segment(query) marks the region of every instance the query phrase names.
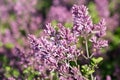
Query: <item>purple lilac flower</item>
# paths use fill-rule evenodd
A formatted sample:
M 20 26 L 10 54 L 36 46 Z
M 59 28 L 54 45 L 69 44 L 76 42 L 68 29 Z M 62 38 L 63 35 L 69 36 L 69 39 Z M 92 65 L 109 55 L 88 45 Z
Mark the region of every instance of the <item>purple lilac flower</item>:
M 46 25 L 46 29 L 43 30 L 43 33 L 46 35 L 42 35 L 38 38 L 37 39 L 34 35 L 30 35 L 28 36 L 30 45 L 31 45 L 31 51 L 30 53 L 26 53 L 20 52 L 22 54 L 20 54 L 22 58 L 21 58 L 23 61 L 23 65 L 28 66 L 32 66 L 34 69 L 39 71 L 42 78 L 45 79 L 49 77 L 51 72 L 57 72 L 58 76 L 60 80 L 75 80 L 73 79 L 80 80 L 85 80 L 85 79 L 82 75 L 80 69 L 79 71 L 79 67 L 72 67 L 69 63 L 69 61 L 73 61 L 80 57 L 81 55 L 80 49 L 81 48 L 77 47 L 77 43 L 79 40 L 78 36 L 82 38 L 88 39 L 92 44 L 94 49 L 99 49 L 107 46 L 107 41 L 101 39 L 105 34 L 105 29 L 106 31 L 104 20 L 101 20 L 98 24 L 94 25 L 93 24 L 91 19 L 88 13 L 88 10 L 84 5 L 80 6 L 74 5 L 72 9 L 72 11 L 74 22 L 73 28 L 66 28 L 61 24 L 60 23 L 57 25 L 57 29 L 52 26 L 50 22 Z M 28 63 L 26 64 L 25 64 L 25 60 Z M 49 72 L 49 74 L 46 73 Z
M 52 6 L 49 11 L 48 14 L 47 18 L 47 22 L 49 22 L 53 20 L 58 20 L 56 21 L 63 23 L 72 21 L 71 20 L 71 14 L 67 9 L 66 7 L 60 6 Z
M 34 8 L 37 2 L 37 0 L 32 1 L 34 0 L 27 0 L 29 1 L 23 0 L 18 0 L 18 2 L 17 0 L 14 8 L 17 13 L 17 15 L 26 14 L 30 12 L 33 13 L 35 12 L 35 9 Z
M 39 13 L 39 16 L 36 9 L 37 1 L 37 0 L 32 1 L 34 0 L 27 0 L 29 1 L 23 0 L 18 0 L 15 2 L 13 2 L 13 9 L 12 7 L 13 11 L 14 14 L 15 18 L 16 19 L 10 20 L 8 24 L 9 24 L 11 28 L 11 32 L 12 31 L 14 36 L 17 38 L 19 38 L 21 34 L 20 33 L 21 30 L 23 30 L 27 33 L 30 33 L 32 29 L 32 33 L 33 32 L 40 28 L 40 25 L 42 21 L 41 15 Z
M 92 33 L 95 33 L 96 36 L 101 37 L 105 36 L 106 34 L 106 24 L 103 18 L 99 23 L 94 25 Z
M 34 68 L 38 70 L 42 74 L 40 75 L 44 75 L 45 79 L 47 77 L 46 72 L 47 71 L 55 71 L 59 72 L 59 75 L 62 76 L 65 74 L 71 76 L 66 76 L 66 80 L 67 79 L 72 76 L 69 72 L 69 70 L 70 72 L 69 67 L 70 69 L 69 64 L 64 61 L 68 59 L 71 60 L 73 60 L 75 56 L 79 56 L 79 50 L 77 50 L 77 48 L 75 44 L 76 40 L 74 36 L 69 29 L 65 28 L 63 25 L 59 24 L 58 23 L 59 29 L 57 32 L 51 25 L 52 24 L 47 24 L 46 27 L 48 29 L 44 30 L 44 33 L 46 33 L 46 35 L 40 37 L 39 39 L 35 38 L 35 36 L 31 35 L 29 35 L 29 40 L 31 44 L 31 48 L 33 51 L 34 52 L 30 54 L 33 56 L 27 56 L 31 59 L 28 61 L 27 57 L 25 60 L 26 60 L 30 63 L 27 64 L 33 66 L 34 64 Z M 65 69 L 67 69 L 68 68 L 68 70 Z M 65 70 L 63 70 L 64 68 Z M 64 71 L 66 72 L 63 72 Z M 64 78 L 65 80 L 65 77 Z
M 109 0 L 105 0 L 99 1 L 101 0 L 95 0 L 96 6 L 99 13 L 99 15 L 100 17 L 105 19 L 106 20 L 106 24 L 109 28 L 107 29 L 112 30 L 113 30 L 117 27 L 119 23 L 118 20 L 119 18 L 118 13 L 114 13 L 113 16 L 110 15 L 111 13 L 109 9 L 109 4 L 110 4 Z
M 82 37 L 84 35 L 85 36 L 91 32 L 92 30 L 93 24 L 92 23 L 91 16 L 89 16 L 88 11 L 88 10 L 84 5 L 80 6 L 74 5 L 72 9 L 73 19 L 74 19 L 73 22 L 74 22 L 73 31 L 74 31 L 76 35 L 80 35 L 80 33 Z
M 106 77 L 106 80 L 111 80 L 111 78 L 108 74 Z
M 71 8 L 73 4 L 82 5 L 87 3 L 87 0 L 51 0 L 53 1 L 53 5 L 56 6 L 60 5 L 58 6 L 62 5 L 61 6 L 63 5 L 65 7 L 70 7 Z
M 119 22 L 119 17 L 118 13 L 115 13 L 114 15 L 107 18 L 106 19 L 106 25 L 109 26 L 109 30 L 115 30 L 116 28 L 117 26 L 118 28 Z
M 19 0 L 17 1 L 16 2 L 14 6 L 14 10 L 16 14 L 17 17 L 15 18 L 17 19 L 12 22 L 12 25 L 19 27 L 20 27 L 28 32 L 31 30 L 37 30 L 38 29 L 41 22 L 41 15 L 38 15 L 35 7 L 37 4 L 37 0 L 32 1 L 34 0 L 25 1 L 27 0 Z
M 104 18 L 109 16 L 110 14 L 110 12 L 108 8 L 109 3 L 108 0 L 104 0 L 100 1 L 99 0 L 95 0 L 95 1 L 97 8 L 98 11 L 100 16 Z
M 30 57 L 27 59 L 27 56 L 31 56 L 31 54 L 28 55 L 28 54 L 25 55 L 21 52 L 17 51 L 20 53 L 22 53 L 22 58 L 23 56 L 25 57 L 20 59 L 23 61 L 19 62 L 19 61 L 15 59 L 19 57 L 17 53 L 17 52 L 15 52 L 13 48 L 15 47 L 13 46 L 16 46 L 23 51 L 25 51 L 27 52 L 25 53 L 30 53 L 26 51 L 28 51 L 29 51 L 28 46 L 28 44 L 26 44 L 26 37 L 24 37 L 22 33 L 21 34 L 22 30 L 26 33 L 29 34 L 27 33 L 32 33 L 36 31 L 40 28 L 40 25 L 42 21 L 42 17 L 41 14 L 38 13 L 36 8 L 35 8 L 37 4 L 36 0 L 15 0 L 17 1 L 13 0 L 0 0 L 0 29 L 1 29 L 0 32 L 0 42 L 2 42 L 2 47 L 0 47 L 0 54 L 1 54 L 5 55 L 8 59 L 9 60 L 10 60 L 8 65 L 10 65 L 12 67 L 18 67 L 16 68 L 20 70 L 23 68 L 19 66 L 23 62 L 27 62 Z M 0 72 L 0 73 L 4 73 L 5 72 Z M 7 48 L 6 46 L 7 44 Z
M 72 10 L 74 22 L 73 31 L 75 34 L 75 35 L 82 36 L 86 39 L 87 36 L 91 36 L 91 35 L 93 36 L 89 38 L 89 41 L 92 42 L 93 46 L 93 50 L 94 49 L 96 50 L 94 51 L 99 51 L 100 48 L 105 47 L 107 46 L 108 42 L 106 40 L 102 40 L 101 37 L 105 36 L 106 32 L 106 27 L 105 22 L 106 21 L 102 20 L 97 24 L 93 25 L 91 18 L 89 15 L 88 10 L 84 5 L 80 6 L 74 5 Z M 94 52 L 96 53 L 98 52 L 96 52 Z
M 103 40 L 102 37 L 106 35 L 106 27 L 104 21 L 105 20 L 101 20 L 98 24 L 94 25 L 92 33 L 95 35 L 91 35 L 93 36 L 88 40 L 93 43 L 93 53 L 98 53 L 101 48 L 108 46 L 108 41 L 107 40 Z
M 9 78 L 7 79 L 9 80 L 17 80 L 15 78 L 11 77 Z
M 8 21 L 10 14 L 9 13 L 11 9 L 12 11 L 13 6 L 13 2 L 12 4 L 11 0 L 7 0 L 6 3 L 4 0 L 0 0 L 0 8 L 1 6 L 0 13 L 0 20 L 4 23 Z
M 37 0 L 27 0 L 29 1 L 23 0 L 16 0 L 18 1 L 9 0 L 3 1 L 5 0 L 0 0 L 1 1 L 0 4 L 1 7 L 0 12 L 0 20 L 2 21 L 2 25 L 6 24 L 4 25 L 8 24 L 7 28 L 9 25 L 10 27 L 9 32 L 11 32 L 11 35 L 15 38 L 10 37 L 12 38 L 8 40 L 10 40 L 15 39 L 16 42 L 16 39 L 20 38 L 21 38 L 21 34 L 20 31 L 22 30 L 26 32 L 26 33 L 30 33 L 32 29 L 32 33 L 33 32 L 39 29 L 40 27 L 40 25 L 42 21 L 41 15 L 39 14 L 38 16 L 38 13 L 35 7 L 36 7 L 37 3 Z

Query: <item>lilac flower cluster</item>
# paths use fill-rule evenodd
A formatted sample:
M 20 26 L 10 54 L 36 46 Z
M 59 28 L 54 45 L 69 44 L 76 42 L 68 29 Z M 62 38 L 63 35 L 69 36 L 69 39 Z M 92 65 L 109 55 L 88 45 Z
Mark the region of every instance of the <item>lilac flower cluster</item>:
M 72 19 L 71 15 L 73 14 L 70 13 L 70 9 L 65 5 L 69 5 L 70 7 L 71 8 L 70 4 L 71 5 L 76 4 L 83 5 L 81 4 L 85 4 L 86 1 L 84 0 L 75 0 L 77 1 L 69 0 L 70 1 L 66 0 L 53 0 L 53 4 L 50 9 L 47 15 L 47 22 L 46 20 L 47 23 L 52 21 L 55 20 L 58 22 L 63 23 L 63 24 L 66 23 L 72 23 Z
M 98 11 L 100 17 L 105 19 L 106 20 L 106 24 L 109 28 L 109 30 L 114 30 L 119 24 L 118 20 L 119 18 L 119 14 L 117 12 L 115 13 L 111 16 L 111 12 L 109 8 L 110 2 L 109 0 L 105 0 L 99 1 L 101 0 L 95 0 L 96 7 Z M 114 0 L 113 4 L 114 3 L 117 1 L 115 0 Z M 114 4 L 114 5 L 118 5 L 116 4 L 118 3 Z M 114 9 L 115 11 L 115 8 Z
M 12 67 L 16 67 L 20 70 L 21 67 L 17 66 L 19 65 L 19 62 L 16 57 L 17 57 L 16 53 L 14 53 L 14 49 L 12 49 L 16 46 L 20 48 L 20 49 L 24 49 L 26 47 L 27 49 L 26 45 L 27 46 L 29 45 L 25 44 L 26 40 L 25 42 L 26 37 L 25 35 L 29 33 L 35 33 L 39 28 L 40 30 L 41 26 L 42 18 L 40 13 L 38 13 L 36 8 L 37 2 L 39 0 L 26 0 L 28 1 L 24 0 L 0 0 L 0 8 L 1 6 L 0 11 L 0 42 L 2 45 L 2 46 L 0 45 L 0 56 L 1 58 L 1 54 L 5 56 L 9 60 L 9 64 L 6 64 L 12 66 Z M 2 70 L 0 70 L 0 75 L 5 75 L 5 70 L 3 66 L 2 67 L 0 66 Z M 5 64 L 2 60 L 2 62 L 0 62 L 0 64 L 4 65 Z M 2 76 L 3 79 L 5 77 L 3 76 Z M 1 76 L 0 78 L 1 79 Z
M 0 18 L 1 22 L 4 22 L 2 23 L 6 22 L 9 16 L 9 13 L 11 9 L 12 11 L 13 3 L 10 1 L 12 0 L 7 0 L 5 4 L 5 1 L 4 0 L 0 0 L 0 8 L 1 6 L 0 13 Z
M 29 33 L 34 33 L 39 29 L 41 28 L 41 24 L 42 20 L 41 14 L 38 13 L 36 8 L 37 2 L 37 0 L 27 0 L 29 1 L 23 0 L 16 0 L 18 1 L 10 0 L 0 0 L 0 8 L 1 6 L 0 13 L 0 42 L 2 42 L 3 46 L 0 51 L 0 53 L 5 53 L 7 51 L 5 47 L 4 46 L 9 43 L 10 45 L 11 43 L 12 48 L 16 45 L 16 46 L 20 46 L 22 48 L 23 47 L 28 46 L 24 44 L 25 45 L 19 44 L 21 41 L 21 43 L 25 42 L 25 37 L 26 39 L 25 35 Z M 13 51 L 13 49 L 9 49 L 11 50 L 9 51 Z M 10 55 L 12 55 L 11 53 Z M 21 46 L 22 45 L 22 47 Z
M 14 10 L 16 15 L 16 19 L 12 21 L 11 21 L 10 25 L 13 27 L 11 27 L 13 31 L 11 32 L 19 32 L 19 30 L 25 30 L 27 33 L 31 31 L 31 30 L 34 31 L 35 31 L 40 28 L 39 25 L 41 24 L 42 20 L 41 15 L 38 15 L 37 11 L 35 7 L 37 4 L 37 0 L 32 1 L 34 0 L 25 1 L 27 0 L 19 0 L 15 2 L 14 5 Z M 16 28 L 19 27 L 18 29 Z
M 47 72 L 45 71 L 53 72 L 51 71 L 55 72 L 57 71 L 59 75 L 60 80 L 63 80 L 72 79 L 72 77 L 74 77 L 74 78 L 75 79 L 82 80 L 82 77 L 78 74 L 77 75 L 75 74 L 74 73 L 76 73 L 76 71 L 77 70 L 78 72 L 77 73 L 80 73 L 79 72 L 75 66 L 75 68 L 70 67 L 70 65 L 68 61 L 71 61 L 76 59 L 74 58 L 80 55 L 80 51 L 77 48 L 76 43 L 77 39 L 76 38 L 73 34 L 70 29 L 65 28 L 63 25 L 59 24 L 57 25 L 59 28 L 59 30 L 57 31 L 52 27 L 50 23 L 46 25 L 47 30 L 44 30 L 44 33 L 47 35 L 42 36 L 38 39 L 36 39 L 33 35 L 29 35 L 29 40 L 31 44 L 31 47 L 33 51 L 31 58 L 32 56 L 32 60 L 28 61 L 31 63 L 29 63 L 32 67 L 34 64 L 35 69 L 39 70 L 39 71 L 44 78 L 46 78 L 49 76 L 45 74 Z M 73 75 L 71 74 L 72 72 L 74 75 Z M 76 76 L 75 75 L 77 76 L 75 77 L 73 76 Z
M 53 79 L 53 75 L 50 74 L 55 73 L 56 73 L 58 78 L 61 80 L 75 80 L 73 79 L 80 80 L 86 80 L 86 77 L 83 76 L 80 69 L 80 65 L 77 64 L 77 61 L 82 54 L 87 58 L 90 58 L 94 53 L 89 54 L 88 41 L 92 43 L 93 47 L 97 51 L 101 49 L 99 48 L 105 47 L 107 46 L 107 42 L 106 40 L 102 40 L 102 38 L 105 34 L 106 30 L 106 26 L 105 25 L 104 20 L 102 20 L 97 24 L 94 25 L 88 13 L 88 10 L 84 5 L 80 6 L 74 5 L 72 9 L 73 19 L 74 24 L 72 29 L 70 28 L 66 28 L 61 24 L 60 23 L 54 27 L 49 22 L 46 26 L 46 28 L 43 32 L 44 35 L 41 35 L 40 38 L 36 38 L 34 35 L 30 35 L 28 36 L 32 51 L 29 53 L 22 53 L 24 52 L 19 53 L 20 56 L 22 60 L 23 65 L 26 65 L 23 67 L 27 67 L 30 66 L 39 71 L 40 77 L 42 79 Z M 79 44 L 79 37 L 84 39 L 83 42 L 85 42 L 86 48 L 86 50 L 83 54 L 82 51 L 85 50 L 77 46 L 78 42 Z M 77 66 L 72 66 L 70 65 L 70 61 L 75 61 Z M 96 53 L 98 52 L 94 52 Z M 86 55 L 87 53 L 87 57 Z M 27 61 L 27 65 L 26 63 Z
M 73 8 L 72 14 L 73 13 L 74 22 L 73 31 L 75 34 L 76 35 L 84 37 L 85 40 L 89 40 L 93 45 L 93 47 L 94 51 L 97 51 L 101 48 L 107 46 L 108 42 L 106 40 L 102 40 L 101 37 L 105 36 L 106 32 L 105 22 L 106 21 L 102 20 L 97 24 L 94 25 L 91 19 L 91 16 L 89 16 L 88 11 L 88 9 L 84 6 L 79 6 L 75 5 Z M 94 52 L 96 53 L 98 52 Z
M 109 9 L 108 8 L 109 3 L 108 0 L 102 0 L 102 2 L 100 3 L 99 0 L 95 0 L 96 5 L 99 12 L 99 14 L 101 17 L 108 17 L 110 15 Z M 103 7 L 103 6 L 105 6 Z M 102 11 L 104 11 L 102 12 Z M 104 13 L 103 13 L 104 12 Z
M 42 22 L 47 22 L 48 18 L 46 17 L 50 17 L 50 21 L 51 20 L 55 19 L 61 22 L 65 22 L 65 20 L 70 20 L 71 22 L 70 11 L 65 7 L 67 6 L 62 7 L 64 6 L 60 5 L 57 7 L 51 5 L 50 14 L 44 13 L 43 14 L 42 9 L 40 9 L 39 10 L 38 5 L 42 5 L 42 1 L 40 0 L 0 0 L 0 33 L 0 54 L 3 54 L 9 58 L 10 62 L 9 66 L 15 66 L 15 67 L 19 65 L 19 61 L 15 60 L 16 58 L 13 57 L 18 57 L 16 53 L 14 53 L 14 49 L 12 49 L 16 46 L 20 48 L 21 50 L 25 51 L 29 51 L 28 47 L 29 47 L 26 42 L 26 34 L 31 34 L 29 33 L 35 34 L 40 31 L 41 25 L 43 28 Z M 45 15 L 45 17 L 41 16 L 44 15 Z M 63 16 L 59 16 L 62 14 Z M 2 72 L 0 71 L 0 73 L 4 73 Z M 49 9 L 48 6 L 47 9 Z M 54 11 L 55 14 L 53 14 Z M 37 3 L 40 2 L 39 4 Z M 52 10 L 53 12 L 51 12 Z M 59 14 L 60 12 L 61 14 Z M 44 3 L 44 0 L 43 1 Z M 56 10 L 53 10 L 54 9 Z
M 37 2 L 37 0 L 32 1 L 34 0 L 25 1 L 27 0 L 19 0 L 15 1 L 13 0 L 9 0 L 3 1 L 5 0 L 0 0 L 1 1 L 0 4 L 1 7 L 0 12 L 0 21 L 1 21 L 0 25 L 2 25 L 4 27 L 5 24 L 5 28 L 7 23 L 8 30 L 3 31 L 3 33 L 10 32 L 11 32 L 10 34 L 14 37 L 10 38 L 15 40 L 16 41 L 15 39 L 18 38 L 22 37 L 21 36 L 21 35 L 20 31 L 22 30 L 26 32 L 26 33 L 30 33 L 32 31 L 30 30 L 35 31 L 40 28 L 40 25 L 42 21 L 41 15 L 39 14 L 38 13 L 36 8 Z M 1 31 L 0 34 L 2 34 Z
M 22 39 L 22 42 L 24 42 L 24 37 L 25 39 L 24 35 L 31 33 L 33 33 L 33 34 L 37 32 L 41 27 L 42 21 L 43 23 L 46 22 L 50 22 L 52 20 L 58 20 L 56 21 L 64 23 L 68 21 L 69 22 L 71 22 L 71 15 L 70 10 L 67 9 L 67 6 L 62 6 L 64 5 L 60 4 L 56 6 L 51 6 L 50 10 L 48 14 L 45 14 L 46 20 L 45 18 L 43 22 L 42 12 L 41 14 L 41 8 L 40 11 L 38 10 L 36 6 L 38 5 L 38 0 L 27 0 L 29 1 L 23 0 L 19 0 L 15 1 L 13 0 L 9 0 L 3 1 L 5 0 L 0 0 L 0 8 L 1 6 L 0 13 L 0 22 L 1 20 L 0 26 L 4 26 L 0 28 L 0 33 L 1 39 L 0 41 L 4 43 L 2 44 L 8 43 L 8 42 L 13 44 L 14 46 L 13 42 L 14 43 L 16 43 L 15 45 L 17 45 L 19 37 L 20 38 Z M 62 1 L 60 0 L 56 0 L 56 2 L 60 3 Z M 6 39 L 5 35 L 9 38 L 9 39 Z M 55 5 L 54 0 L 53 1 L 53 5 Z M 63 0 L 62 3 L 66 2 L 65 1 Z M 67 1 L 67 2 L 71 2 L 72 1 Z M 61 15 L 62 13 L 62 17 Z M 5 30 L 4 28 L 5 26 Z M 9 32 L 9 36 L 8 34 Z
M 75 4 L 82 5 L 86 3 L 88 1 L 86 0 L 74 0 L 76 1 L 71 0 L 67 1 L 69 0 L 53 0 L 53 4 L 56 5 L 60 4 L 67 5 L 71 5 Z
M 61 23 L 69 22 L 73 21 L 69 18 L 71 18 L 70 10 L 69 12 L 66 7 L 62 6 L 52 6 L 49 11 L 47 17 L 47 22 L 49 22 L 55 20 L 56 20 Z
M 75 5 L 72 9 L 73 17 L 74 21 L 74 25 L 73 30 L 76 34 L 76 35 L 80 35 L 81 33 L 81 36 L 86 36 L 92 31 L 92 27 L 93 27 L 92 21 L 89 15 L 88 16 L 88 11 L 86 7 L 84 6 L 79 6 Z

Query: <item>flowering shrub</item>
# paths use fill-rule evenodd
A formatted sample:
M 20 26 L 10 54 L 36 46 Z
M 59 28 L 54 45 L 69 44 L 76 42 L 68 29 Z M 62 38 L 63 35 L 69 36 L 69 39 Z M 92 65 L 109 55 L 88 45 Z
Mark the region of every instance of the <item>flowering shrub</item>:
M 106 29 L 105 22 L 103 19 L 97 24 L 93 24 L 91 17 L 88 12 L 88 8 L 85 7 L 87 6 L 81 5 L 83 6 L 74 5 L 72 8 L 73 22 L 74 24 L 72 28 L 67 28 L 63 26 L 63 25 L 59 23 L 55 26 L 51 26 L 53 25 L 50 23 L 47 24 L 45 29 L 43 31 L 42 35 L 38 38 L 37 39 L 34 35 L 30 35 L 28 36 L 29 42 L 31 46 L 31 51 L 30 53 L 20 52 L 17 48 L 17 53 L 20 55 L 21 63 L 24 67 L 25 69 L 29 68 L 34 71 L 33 72 L 37 73 L 39 79 L 40 78 L 42 80 L 48 79 L 52 80 L 56 79 L 55 80 L 59 79 L 60 80 L 96 80 L 96 78 L 94 74 L 95 70 L 97 67 L 98 63 L 102 61 L 103 58 L 101 57 L 95 57 L 96 54 L 98 54 L 101 48 L 108 46 L 108 42 L 102 38 L 106 33 Z M 80 60 L 82 59 L 85 61 L 84 63 Z
M 79 71 L 82 75 L 77 75 L 84 79 L 90 79 L 92 75 L 98 80 L 120 80 L 120 64 L 119 66 L 120 61 L 120 57 L 119 53 L 120 49 L 119 43 L 120 45 L 120 18 L 119 16 L 120 12 L 119 3 L 120 5 L 120 0 L 0 0 L 0 80 L 22 80 L 26 79 L 31 80 L 39 78 L 51 78 L 56 79 L 62 77 L 61 73 L 57 70 L 62 68 L 58 68 L 64 65 L 69 65 L 66 70 L 68 70 L 66 73 L 70 75 L 68 77 L 74 76 L 75 72 Z M 51 56 L 53 61 L 51 66 L 51 62 L 46 61 L 50 57 L 44 58 L 39 58 L 44 52 L 39 49 L 34 47 L 34 46 L 38 46 L 42 44 L 41 41 L 45 43 L 41 46 L 45 48 L 42 50 L 49 52 L 49 56 Z M 82 5 L 82 4 L 86 5 L 89 9 L 90 17 L 87 10 L 80 7 L 76 7 L 72 8 L 73 4 Z M 101 49 L 107 45 L 107 41 L 103 39 L 109 40 L 109 46 L 106 50 Z M 50 25 L 53 31 L 52 35 L 48 32 Z M 106 30 L 104 21 L 106 22 L 107 29 L 107 33 L 106 37 L 104 37 Z M 58 54 L 58 52 L 61 53 L 57 59 L 55 55 L 51 55 L 54 53 Z M 40 64 L 46 67 L 42 70 L 39 68 Z M 29 43 L 27 41 L 27 34 L 35 34 L 33 35 L 29 35 Z M 33 46 L 32 41 L 35 40 L 37 44 Z M 16 49 L 16 52 L 14 52 L 14 47 L 18 47 L 20 49 Z M 104 59 L 98 66 L 98 63 L 102 60 L 101 55 Z M 47 67 L 41 63 L 43 62 L 46 63 Z M 28 47 L 31 42 L 31 48 Z M 55 67 L 53 63 L 57 63 Z M 100 20 L 102 17 L 105 20 Z M 64 36 L 65 34 L 68 38 L 68 39 Z M 71 19 L 73 14 L 73 20 Z M 45 23 L 48 23 L 45 27 Z M 40 36 L 39 33 L 43 33 Z M 40 56 L 38 58 L 37 53 Z M 46 52 L 45 56 L 48 55 Z M 19 63 L 19 58 L 21 60 Z M 74 69 L 74 67 L 77 68 L 78 69 Z M 38 49 L 38 51 L 34 50 Z M 38 61 L 41 60 L 41 62 Z M 96 68 L 99 67 L 99 69 Z M 71 12 L 72 9 L 72 14 Z

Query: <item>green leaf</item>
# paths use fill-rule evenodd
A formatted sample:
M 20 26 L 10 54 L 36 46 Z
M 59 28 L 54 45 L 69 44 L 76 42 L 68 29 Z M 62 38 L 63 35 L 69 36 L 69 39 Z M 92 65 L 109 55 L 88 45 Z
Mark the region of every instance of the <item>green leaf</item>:
M 90 70 L 86 73 L 89 75 L 94 73 L 96 71 L 94 70 Z
M 7 72 L 4 74 L 6 78 L 12 77 L 11 76 L 11 74 Z
M 55 20 L 51 20 L 53 21 L 51 22 L 52 26 L 55 26 L 59 23 Z
M 11 69 L 11 67 L 10 66 L 6 66 L 5 69 L 8 73 Z
M 9 61 L 7 57 L 6 56 L 2 56 L 4 57 L 2 58 L 4 63 L 3 64 L 4 69 L 5 68 Z
M 10 49 L 14 48 L 14 44 L 10 43 L 6 43 L 5 46 L 6 48 Z
M 34 76 L 35 75 L 29 75 L 27 80 L 33 80 Z
M 26 36 L 27 34 L 25 30 L 21 29 L 20 30 L 21 35 Z
M 14 68 L 12 75 L 13 73 L 13 76 L 17 78 L 19 75 L 19 71 L 15 69 Z
M 70 61 L 70 65 L 73 66 L 77 66 L 75 62 L 76 61 Z
M 82 71 L 85 75 L 87 71 L 88 73 L 89 69 L 88 65 L 82 65 L 81 69 L 82 68 L 81 72 Z
M 22 72 L 24 73 L 29 73 L 29 71 L 27 69 Z
M 66 22 L 64 26 L 68 28 L 72 28 L 73 24 L 74 23 L 68 22 Z
M 58 75 L 59 74 L 54 72 L 53 80 L 59 80 Z
M 92 58 L 93 63 L 97 64 L 101 62 L 103 59 L 102 57 L 97 57 L 99 58 Z
M 37 71 L 34 71 L 35 76 L 36 75 L 37 75 L 41 74 Z

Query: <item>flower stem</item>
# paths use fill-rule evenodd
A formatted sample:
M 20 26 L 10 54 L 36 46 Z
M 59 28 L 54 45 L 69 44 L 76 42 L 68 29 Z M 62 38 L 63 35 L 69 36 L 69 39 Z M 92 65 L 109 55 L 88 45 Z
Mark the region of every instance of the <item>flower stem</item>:
M 87 56 L 87 58 L 90 58 L 88 47 L 88 42 L 86 37 L 85 39 L 85 44 Z
M 91 75 L 91 80 L 94 80 L 94 78 L 92 74 Z

